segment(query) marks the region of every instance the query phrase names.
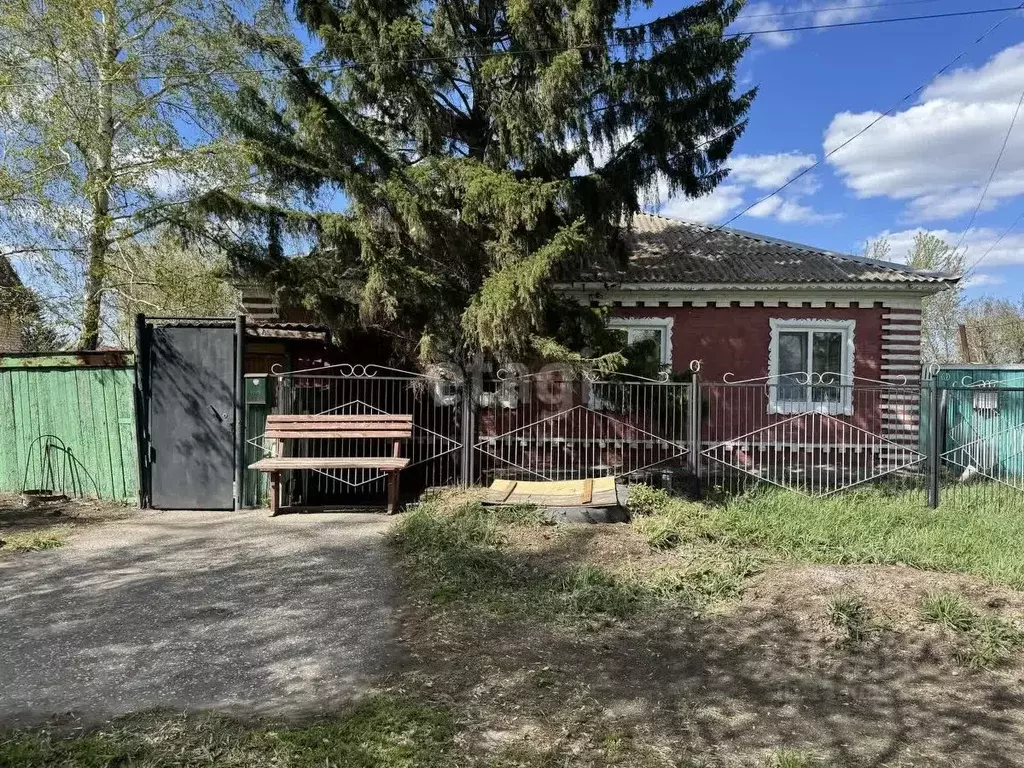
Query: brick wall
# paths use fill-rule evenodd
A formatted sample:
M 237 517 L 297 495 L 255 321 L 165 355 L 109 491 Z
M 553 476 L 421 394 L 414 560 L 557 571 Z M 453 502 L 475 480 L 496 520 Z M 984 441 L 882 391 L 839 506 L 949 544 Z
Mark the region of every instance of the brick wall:
M 916 387 L 920 377 L 920 309 L 893 308 L 885 302 L 846 302 L 847 306 L 812 306 L 810 302 L 777 302 L 772 306 L 739 306 L 739 302 L 720 302 L 714 306 L 614 306 L 613 315 L 620 318 L 671 317 L 674 323 L 671 331 L 671 362 L 674 372 L 687 372 L 692 360 L 701 360 L 700 380 L 709 383 L 707 408 L 716 426 L 705 437 L 712 441 L 723 439 L 730 430 L 738 433 L 760 428 L 787 418 L 767 414 L 767 393 L 755 384 L 747 390 L 713 387 L 728 374 L 736 381 L 769 376 L 770 320 L 855 320 L 853 376 L 885 383 L 857 382 L 859 389 L 854 392 L 854 414 L 847 420 L 858 428 L 907 445 L 918 442 L 920 396 L 915 390 L 888 391 L 885 385 L 896 385 L 905 381 Z M 803 425 L 798 419 L 791 428 L 798 429 Z

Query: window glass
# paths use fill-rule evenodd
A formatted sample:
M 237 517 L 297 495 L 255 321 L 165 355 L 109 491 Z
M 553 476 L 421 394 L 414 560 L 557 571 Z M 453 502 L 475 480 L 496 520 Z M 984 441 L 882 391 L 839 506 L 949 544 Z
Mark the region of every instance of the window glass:
M 824 385 L 837 385 L 841 383 L 842 363 L 842 350 L 843 334 L 839 332 L 812 332 L 812 371 L 820 376 Z M 839 386 L 812 386 L 812 401 L 817 402 L 839 402 L 841 393 Z
M 797 400 L 803 401 L 807 399 L 804 383 L 806 379 L 808 334 L 804 332 L 782 332 L 779 336 L 779 399 L 788 401 Z

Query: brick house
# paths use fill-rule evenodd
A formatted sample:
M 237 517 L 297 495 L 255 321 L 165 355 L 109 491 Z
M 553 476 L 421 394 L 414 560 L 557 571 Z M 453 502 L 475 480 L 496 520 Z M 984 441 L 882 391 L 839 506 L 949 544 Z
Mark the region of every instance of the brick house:
M 876 394 L 870 407 L 855 407 L 856 386 L 871 387 L 877 392 L 904 384 L 915 387 L 921 380 L 921 300 L 957 284 L 959 276 L 918 271 L 902 265 L 848 255 L 732 229 L 721 230 L 653 215 L 637 214 L 627 238 L 629 263 L 619 271 L 594 272 L 560 286 L 562 290 L 588 305 L 610 307 L 610 325 L 621 329 L 626 340 L 655 339 L 664 365 L 674 372 L 688 372 L 692 361 L 700 361 L 700 378 L 707 382 L 746 381 L 762 385 L 760 396 L 731 403 L 711 402 L 708 408 L 721 410 L 717 423 L 739 420 L 759 427 L 801 413 L 820 413 L 841 418 L 859 428 L 903 443 L 917 440 L 917 414 L 910 415 L 897 395 Z M 820 386 L 822 373 L 835 387 Z M 705 434 L 712 443 L 723 435 Z
M 0 255 L 0 352 L 20 352 L 22 348 L 22 320 L 16 311 L 12 307 L 14 303 L 11 297 L 7 295 L 21 288 L 22 284 L 6 257 Z

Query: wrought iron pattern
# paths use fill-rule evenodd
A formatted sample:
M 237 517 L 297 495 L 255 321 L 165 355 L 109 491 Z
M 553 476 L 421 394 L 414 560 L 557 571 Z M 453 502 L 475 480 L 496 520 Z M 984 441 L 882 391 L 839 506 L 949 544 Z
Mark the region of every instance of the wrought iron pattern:
M 408 413 L 413 415 L 413 437 L 404 443 L 403 452 L 411 461 L 403 472 L 402 485 L 404 491 L 417 494 L 426 488 L 457 483 L 460 454 L 460 420 L 461 394 L 458 384 L 416 374 L 394 375 L 392 368 L 382 371 L 374 366 L 352 366 L 340 372 L 287 374 L 277 376 L 275 412 L 296 414 L 351 414 Z M 353 470 L 305 470 L 295 473 L 290 491 L 302 496 L 304 504 L 336 504 L 358 502 L 371 497 L 378 497 L 385 491 L 385 475 L 376 469 Z M 371 456 L 390 455 L 392 445 L 389 439 L 344 440 L 311 439 L 295 441 L 296 456 Z
M 644 477 L 652 473 L 681 467 L 687 454 L 685 427 L 690 384 L 624 378 L 619 381 L 592 381 L 553 376 L 503 377 L 486 385 L 480 400 L 479 431 L 475 446 L 482 480 L 487 483 L 496 478 L 561 480 L 616 476 Z

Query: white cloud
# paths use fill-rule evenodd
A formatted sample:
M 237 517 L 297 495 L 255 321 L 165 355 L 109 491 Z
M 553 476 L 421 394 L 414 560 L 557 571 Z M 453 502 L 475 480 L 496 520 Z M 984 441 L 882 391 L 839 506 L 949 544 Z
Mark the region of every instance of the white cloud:
M 1024 43 L 1002 52 L 980 67 L 960 69 L 933 82 L 923 93 L 923 101 L 879 120 L 870 130 L 828 159 L 842 179 L 858 197 L 885 197 L 907 203 L 906 216 L 914 221 L 931 221 L 951 218 L 969 212 L 976 206 L 1020 98 L 1024 75 Z M 1010 137 L 997 174 L 987 194 L 984 209 L 994 209 L 1002 201 L 1024 193 L 1024 126 L 1019 126 Z M 856 113 L 842 112 L 834 116 L 824 135 L 824 150 L 829 153 L 880 116 L 877 112 Z
M 989 286 L 995 286 L 1005 284 L 1005 279 L 1000 277 L 984 273 L 979 273 L 973 275 L 962 283 L 964 288 L 977 288 Z
M 1024 233 L 1012 233 L 1006 236 L 993 247 L 994 243 L 1002 232 L 994 228 L 974 228 L 965 239 L 962 247 L 966 247 L 966 262 L 969 266 L 985 256 L 981 266 L 988 267 L 1004 265 L 1017 265 L 1024 264 Z M 923 229 L 919 228 L 892 232 L 886 231 L 874 236 L 872 240 L 882 237 L 887 238 L 891 247 L 890 261 L 905 262 L 910 253 L 915 236 L 920 230 L 936 236 L 952 246 L 958 242 L 961 232 L 945 229 Z
M 670 198 L 664 185 L 659 186 L 656 197 L 651 203 L 655 209 L 659 201 L 666 201 L 659 211 L 667 216 L 706 223 L 720 222 L 746 204 L 747 193 L 754 192 L 749 197 L 756 200 L 766 191 L 777 189 L 798 173 L 812 166 L 816 160 L 815 155 L 794 152 L 757 155 L 735 155 L 729 161 L 730 173 L 725 183 L 719 185 L 711 195 L 696 199 Z M 784 223 L 813 223 L 838 219 L 841 215 L 820 213 L 804 202 L 804 198 L 815 193 L 818 188 L 817 181 L 809 173 L 787 190 L 755 206 L 746 214 L 758 218 L 771 218 Z
M 980 68 L 961 68 L 938 78 L 926 88 L 922 95 L 923 100 L 942 99 L 966 103 L 985 102 L 1009 102 L 1014 103 L 1019 99 L 1024 76 L 1024 43 L 1002 50 Z
M 728 163 L 730 168 L 729 181 L 755 187 L 759 189 L 772 190 L 781 186 L 798 173 L 814 165 L 816 161 L 815 155 L 799 153 L 795 152 L 758 155 L 737 155 L 730 158 Z
M 769 2 L 756 2 L 747 5 L 742 13 L 736 21 L 736 31 L 767 30 L 776 30 L 786 25 L 782 21 L 790 17 L 772 16 L 779 11 L 781 7 Z M 795 42 L 796 37 L 793 33 L 779 32 L 769 32 L 757 35 L 759 41 L 773 48 L 785 48 Z
M 788 47 L 798 40 L 798 33 L 779 31 L 791 27 L 840 23 L 858 20 L 870 16 L 874 9 L 864 7 L 864 0 L 805 0 L 801 2 L 785 2 L 781 3 L 759 2 L 748 4 L 738 18 L 732 31 L 757 31 L 756 40 L 770 47 L 779 49 Z
M 668 217 L 703 223 L 717 223 L 742 206 L 744 202 L 742 188 L 726 183 L 718 186 L 711 194 L 697 198 L 676 197 L 668 200 L 660 208 L 658 212 Z
M 827 214 L 818 212 L 808 206 L 791 199 L 785 199 L 777 195 L 754 206 L 747 214 L 758 218 L 773 218 L 784 223 L 817 223 L 836 220 L 841 218 L 841 214 Z

